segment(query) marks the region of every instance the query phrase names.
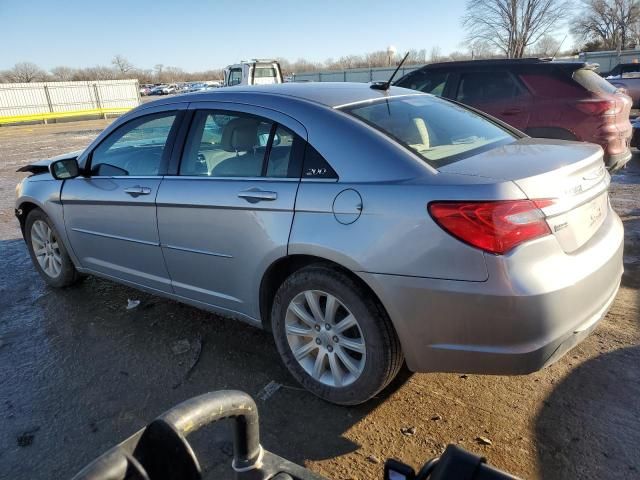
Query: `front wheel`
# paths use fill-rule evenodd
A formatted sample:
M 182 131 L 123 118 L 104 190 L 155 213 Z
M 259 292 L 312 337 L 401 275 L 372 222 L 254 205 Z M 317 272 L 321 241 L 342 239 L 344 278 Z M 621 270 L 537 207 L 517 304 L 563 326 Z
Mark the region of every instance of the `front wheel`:
M 403 361 L 400 344 L 386 312 L 370 292 L 349 276 L 337 270 L 321 265 L 312 265 L 296 272 L 286 279 L 276 294 L 271 316 L 273 333 L 278 350 L 286 366 L 299 383 L 316 395 L 332 403 L 347 405 L 354 405 L 367 401 L 391 382 L 401 368 Z
M 28 214 L 25 224 L 25 238 L 32 261 L 38 272 L 48 285 L 59 288 L 68 286 L 77 282 L 82 278 L 75 268 L 52 222 L 42 210 L 34 209 Z

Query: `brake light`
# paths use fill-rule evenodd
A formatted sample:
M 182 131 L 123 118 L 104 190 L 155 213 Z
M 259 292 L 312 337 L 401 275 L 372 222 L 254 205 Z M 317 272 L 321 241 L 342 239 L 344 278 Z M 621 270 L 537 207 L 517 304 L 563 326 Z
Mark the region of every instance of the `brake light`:
M 547 199 L 537 200 L 490 201 L 448 202 L 433 202 L 428 205 L 428 211 L 437 224 L 451 235 L 472 246 L 493 254 L 504 254 L 519 245 L 530 240 L 552 234 L 545 220 L 545 215 L 540 209 L 553 204 L 553 200 Z
M 585 100 L 577 102 L 576 105 L 577 109 L 589 115 L 615 115 L 621 112 L 621 106 L 614 100 L 609 100 L 595 99 L 593 100 Z

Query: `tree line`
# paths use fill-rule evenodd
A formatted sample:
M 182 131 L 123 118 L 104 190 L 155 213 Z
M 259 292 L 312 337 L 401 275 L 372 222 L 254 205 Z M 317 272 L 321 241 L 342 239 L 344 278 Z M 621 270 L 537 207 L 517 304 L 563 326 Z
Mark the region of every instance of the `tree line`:
M 640 47 L 640 0 L 582 0 L 578 2 L 565 0 L 467 0 L 465 14 L 461 21 L 466 34 L 464 50 L 443 55 L 439 47 L 410 50 L 406 64 L 411 65 L 437 62 L 487 58 L 520 58 L 526 56 L 552 57 L 561 54 L 576 54 L 581 51 L 626 49 Z M 222 79 L 222 69 L 212 69 L 195 72 L 188 72 L 178 67 L 158 64 L 152 69 L 138 68 L 121 55 L 115 55 L 110 65 L 81 68 L 58 66 L 47 71 L 30 62 L 22 62 L 7 70 L 0 72 L 0 82 L 16 82 L 102 80 L 137 78 L 140 83 L 171 83 L 189 81 Z M 307 72 L 390 66 L 398 63 L 402 55 L 384 49 L 363 54 L 353 54 L 318 62 L 301 59 L 291 61 L 285 58 L 278 58 L 285 75 Z M 566 39 L 557 38 L 558 31 L 567 26 L 574 39 L 574 46 L 561 51 Z

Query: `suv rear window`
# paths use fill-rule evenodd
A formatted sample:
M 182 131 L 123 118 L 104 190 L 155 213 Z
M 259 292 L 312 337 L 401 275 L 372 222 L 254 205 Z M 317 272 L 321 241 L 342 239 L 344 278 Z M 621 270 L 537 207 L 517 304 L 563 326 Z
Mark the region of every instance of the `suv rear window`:
M 343 110 L 386 134 L 424 159 L 427 163 L 436 168 L 479 153 L 501 145 L 514 142 L 516 137 L 511 133 L 470 110 L 463 107 L 434 97 L 423 95 L 390 98 L 370 103 L 347 106 Z
M 584 88 L 593 93 L 606 93 L 611 94 L 616 92 L 618 88 L 601 77 L 592 70 L 584 68 L 576 70 L 573 74 L 573 79 Z

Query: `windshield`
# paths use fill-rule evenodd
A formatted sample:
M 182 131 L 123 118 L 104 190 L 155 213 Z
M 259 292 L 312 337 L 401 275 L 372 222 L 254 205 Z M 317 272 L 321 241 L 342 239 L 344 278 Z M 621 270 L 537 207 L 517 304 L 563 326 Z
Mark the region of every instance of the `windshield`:
M 496 146 L 514 142 L 516 137 L 504 129 L 464 107 L 426 95 L 397 97 L 375 102 L 344 107 L 344 110 L 391 137 L 420 156 L 431 165 L 436 168 L 487 150 Z

